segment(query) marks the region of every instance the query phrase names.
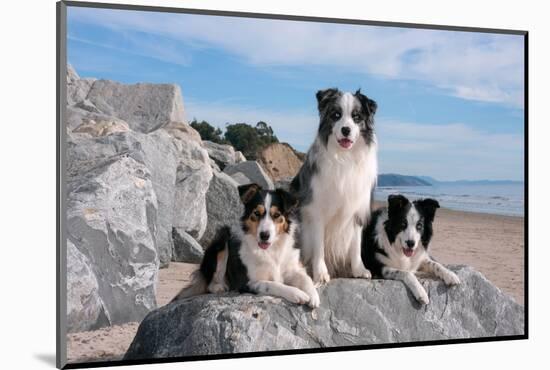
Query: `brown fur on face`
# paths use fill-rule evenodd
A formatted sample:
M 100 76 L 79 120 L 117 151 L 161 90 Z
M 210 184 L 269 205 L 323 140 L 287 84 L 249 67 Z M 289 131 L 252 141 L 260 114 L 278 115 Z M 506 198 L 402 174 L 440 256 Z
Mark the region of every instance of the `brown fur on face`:
M 289 225 L 285 216 L 282 214 L 277 206 L 272 206 L 270 209 L 270 215 L 276 227 L 277 232 L 278 236 L 284 232 L 288 232 L 289 228 Z M 274 217 L 277 216 L 279 217 Z
M 250 213 L 250 215 L 244 222 L 245 227 L 248 234 L 255 235 L 257 234 L 257 230 L 260 222 L 260 219 L 264 216 L 265 212 L 265 208 L 264 205 L 260 204 Z M 255 214 L 258 212 L 259 216 Z

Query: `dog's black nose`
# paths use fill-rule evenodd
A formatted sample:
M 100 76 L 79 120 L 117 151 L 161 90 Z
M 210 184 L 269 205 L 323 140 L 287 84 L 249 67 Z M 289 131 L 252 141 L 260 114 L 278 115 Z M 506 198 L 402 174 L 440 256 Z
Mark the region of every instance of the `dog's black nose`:
M 266 241 L 269 240 L 270 234 L 269 232 L 260 232 L 259 236 L 262 241 Z
M 413 240 L 408 240 L 407 239 L 406 244 L 408 248 L 413 248 L 415 244 Z
M 342 127 L 341 130 L 342 134 L 347 137 L 350 134 L 351 130 L 349 127 Z

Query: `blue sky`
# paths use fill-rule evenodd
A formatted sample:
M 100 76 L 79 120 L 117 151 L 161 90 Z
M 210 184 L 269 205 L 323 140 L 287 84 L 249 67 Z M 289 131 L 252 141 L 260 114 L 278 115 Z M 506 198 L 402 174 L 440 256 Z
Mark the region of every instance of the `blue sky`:
M 187 118 L 205 120 L 223 129 L 226 123 L 245 122 L 252 124 L 262 120 L 271 124 L 280 139 L 305 152 L 314 138 L 318 123 L 315 94 L 318 89 L 333 87 L 354 91 L 359 88 L 379 104 L 376 122 L 380 148 L 379 159 L 381 172 L 431 176 L 441 180 L 474 179 L 500 179 L 523 180 L 524 107 L 523 36 L 288 21 L 68 7 L 68 60 L 81 76 L 111 79 L 126 83 L 146 82 L 179 84 L 182 90 Z

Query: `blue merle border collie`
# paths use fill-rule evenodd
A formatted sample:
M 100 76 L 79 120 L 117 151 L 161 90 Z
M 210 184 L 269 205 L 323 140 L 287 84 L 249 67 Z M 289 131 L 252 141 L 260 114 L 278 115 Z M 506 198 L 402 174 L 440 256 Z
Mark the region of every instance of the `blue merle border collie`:
M 361 260 L 361 231 L 370 213 L 372 194 L 377 178 L 377 141 L 374 129 L 374 116 L 378 105 L 359 90 L 355 93 L 343 92 L 335 88 L 318 91 L 316 95 L 320 120 L 317 136 L 307 153 L 305 162 L 291 184 L 290 189 L 300 200 L 299 217 L 301 226 L 299 241 L 302 257 L 315 283 L 320 284 L 328 282 L 331 277 L 347 277 L 370 278 L 371 274 L 365 267 Z
M 311 307 L 319 307 L 320 299 L 312 281 L 300 261 L 300 252 L 295 246 L 294 234 L 298 225 L 291 215 L 297 204 L 297 199 L 283 189 L 265 190 L 256 184 L 239 186 L 239 193 L 245 209 L 239 225 L 232 228 L 227 226 L 220 229 L 215 239 L 206 250 L 199 269 L 194 273 L 191 284 L 182 290 L 173 300 L 177 300 L 205 293 L 219 293 L 228 291 L 249 292 L 277 296 L 298 304 L 307 304 Z
M 418 302 L 422 304 L 429 304 L 428 294 L 415 276 L 416 271 L 425 271 L 440 278 L 448 285 L 456 285 L 461 282 L 455 274 L 433 259 L 428 252 L 433 233 L 433 223 L 439 203 L 433 199 L 422 199 L 411 202 L 402 195 L 389 195 L 388 200 L 388 207 L 376 210 L 368 224 L 363 230 L 362 257 L 365 264 L 376 277 L 403 281 Z

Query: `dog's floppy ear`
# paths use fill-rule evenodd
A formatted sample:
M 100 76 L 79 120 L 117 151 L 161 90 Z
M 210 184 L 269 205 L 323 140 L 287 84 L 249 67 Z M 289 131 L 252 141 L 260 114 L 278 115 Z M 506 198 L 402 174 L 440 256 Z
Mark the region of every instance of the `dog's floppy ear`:
M 402 209 L 408 204 L 410 203 L 408 199 L 402 195 L 395 195 L 393 194 L 388 196 L 388 213 L 390 218 L 395 215 L 399 214 Z
M 247 204 L 262 188 L 258 185 L 254 183 L 250 184 L 244 185 L 238 187 L 239 195 L 243 204 Z
M 318 103 L 318 107 L 319 111 L 325 110 L 324 109 L 328 101 L 339 93 L 339 90 L 336 88 L 329 88 L 324 90 L 319 90 L 316 94 L 317 101 Z
M 298 200 L 295 196 L 288 192 L 280 188 L 275 191 L 277 195 L 281 198 L 282 202 L 283 202 L 284 212 L 288 214 L 289 213 L 298 206 Z
M 358 89 L 355 94 L 355 95 L 361 103 L 362 106 L 369 116 L 373 116 L 376 112 L 377 108 L 377 103 L 373 100 L 361 93 L 360 89 Z
M 425 218 L 430 220 L 431 222 L 434 219 L 436 211 L 437 208 L 441 208 L 437 200 L 429 198 L 425 198 L 427 199 L 423 199 L 415 201 L 416 206 L 420 208 Z

